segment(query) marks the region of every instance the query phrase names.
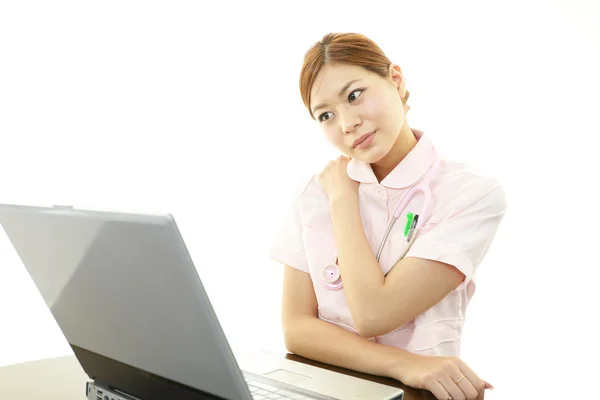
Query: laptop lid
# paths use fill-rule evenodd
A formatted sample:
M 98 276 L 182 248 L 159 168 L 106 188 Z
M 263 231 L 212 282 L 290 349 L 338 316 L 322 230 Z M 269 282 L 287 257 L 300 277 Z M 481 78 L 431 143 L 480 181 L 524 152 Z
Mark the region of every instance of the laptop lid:
M 169 398 L 186 399 L 251 399 L 248 389 L 172 215 L 144 215 L 82 210 L 68 208 L 0 205 L 0 223 L 86 373 L 98 383 L 145 400 Z

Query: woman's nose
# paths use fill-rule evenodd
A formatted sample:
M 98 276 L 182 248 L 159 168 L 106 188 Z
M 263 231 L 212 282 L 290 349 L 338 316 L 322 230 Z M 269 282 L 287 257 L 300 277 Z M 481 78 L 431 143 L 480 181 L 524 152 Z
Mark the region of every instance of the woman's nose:
M 342 129 L 345 134 L 352 133 L 361 125 L 361 121 L 359 117 L 355 114 L 351 113 L 347 113 L 342 119 Z

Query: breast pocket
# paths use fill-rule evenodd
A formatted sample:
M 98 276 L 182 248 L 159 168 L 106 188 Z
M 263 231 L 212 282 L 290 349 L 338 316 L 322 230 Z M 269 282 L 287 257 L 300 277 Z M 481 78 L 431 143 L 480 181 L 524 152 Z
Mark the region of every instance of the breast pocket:
M 394 229 L 390 234 L 385 244 L 380 260 L 380 265 L 383 273 L 387 275 L 400 259 L 406 256 L 406 255 L 410 249 L 409 245 L 408 236 L 404 236 L 404 227 L 401 229 Z M 429 223 L 424 225 L 416 235 L 413 245 L 421 235 L 425 234 L 434 224 Z
M 387 239 L 383 250 L 380 259 L 380 265 L 383 273 L 388 274 L 400 258 L 404 252 L 408 249 L 408 243 L 405 238 L 403 233 L 399 232 L 392 232 Z

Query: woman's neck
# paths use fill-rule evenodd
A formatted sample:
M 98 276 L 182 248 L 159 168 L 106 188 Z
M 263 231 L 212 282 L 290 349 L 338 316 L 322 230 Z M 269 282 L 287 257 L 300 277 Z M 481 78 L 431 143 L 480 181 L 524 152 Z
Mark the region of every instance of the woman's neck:
M 375 163 L 371 164 L 372 169 L 379 182 L 383 181 L 388 174 L 398 165 L 415 146 L 417 144 L 417 140 L 407 123 L 405 123 L 402 128 L 402 129 L 390 151 L 380 160 Z

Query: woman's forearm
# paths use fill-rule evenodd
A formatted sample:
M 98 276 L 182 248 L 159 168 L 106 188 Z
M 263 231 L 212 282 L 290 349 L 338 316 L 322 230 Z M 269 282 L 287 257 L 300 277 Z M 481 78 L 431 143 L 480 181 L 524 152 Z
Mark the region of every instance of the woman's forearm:
M 376 343 L 328 322 L 312 317 L 307 316 L 298 318 L 284 327 L 284 336 L 287 349 L 294 354 L 317 361 L 369 374 L 399 379 L 399 372 L 410 363 L 412 355 L 407 351 L 390 346 Z
M 363 226 L 360 212 L 358 195 L 335 196 L 329 199 L 333 229 L 336 245 L 340 271 L 342 277 L 346 299 L 358 331 L 361 336 L 367 337 L 373 329 L 373 309 L 377 309 L 384 289 L 385 277 L 369 244 Z

